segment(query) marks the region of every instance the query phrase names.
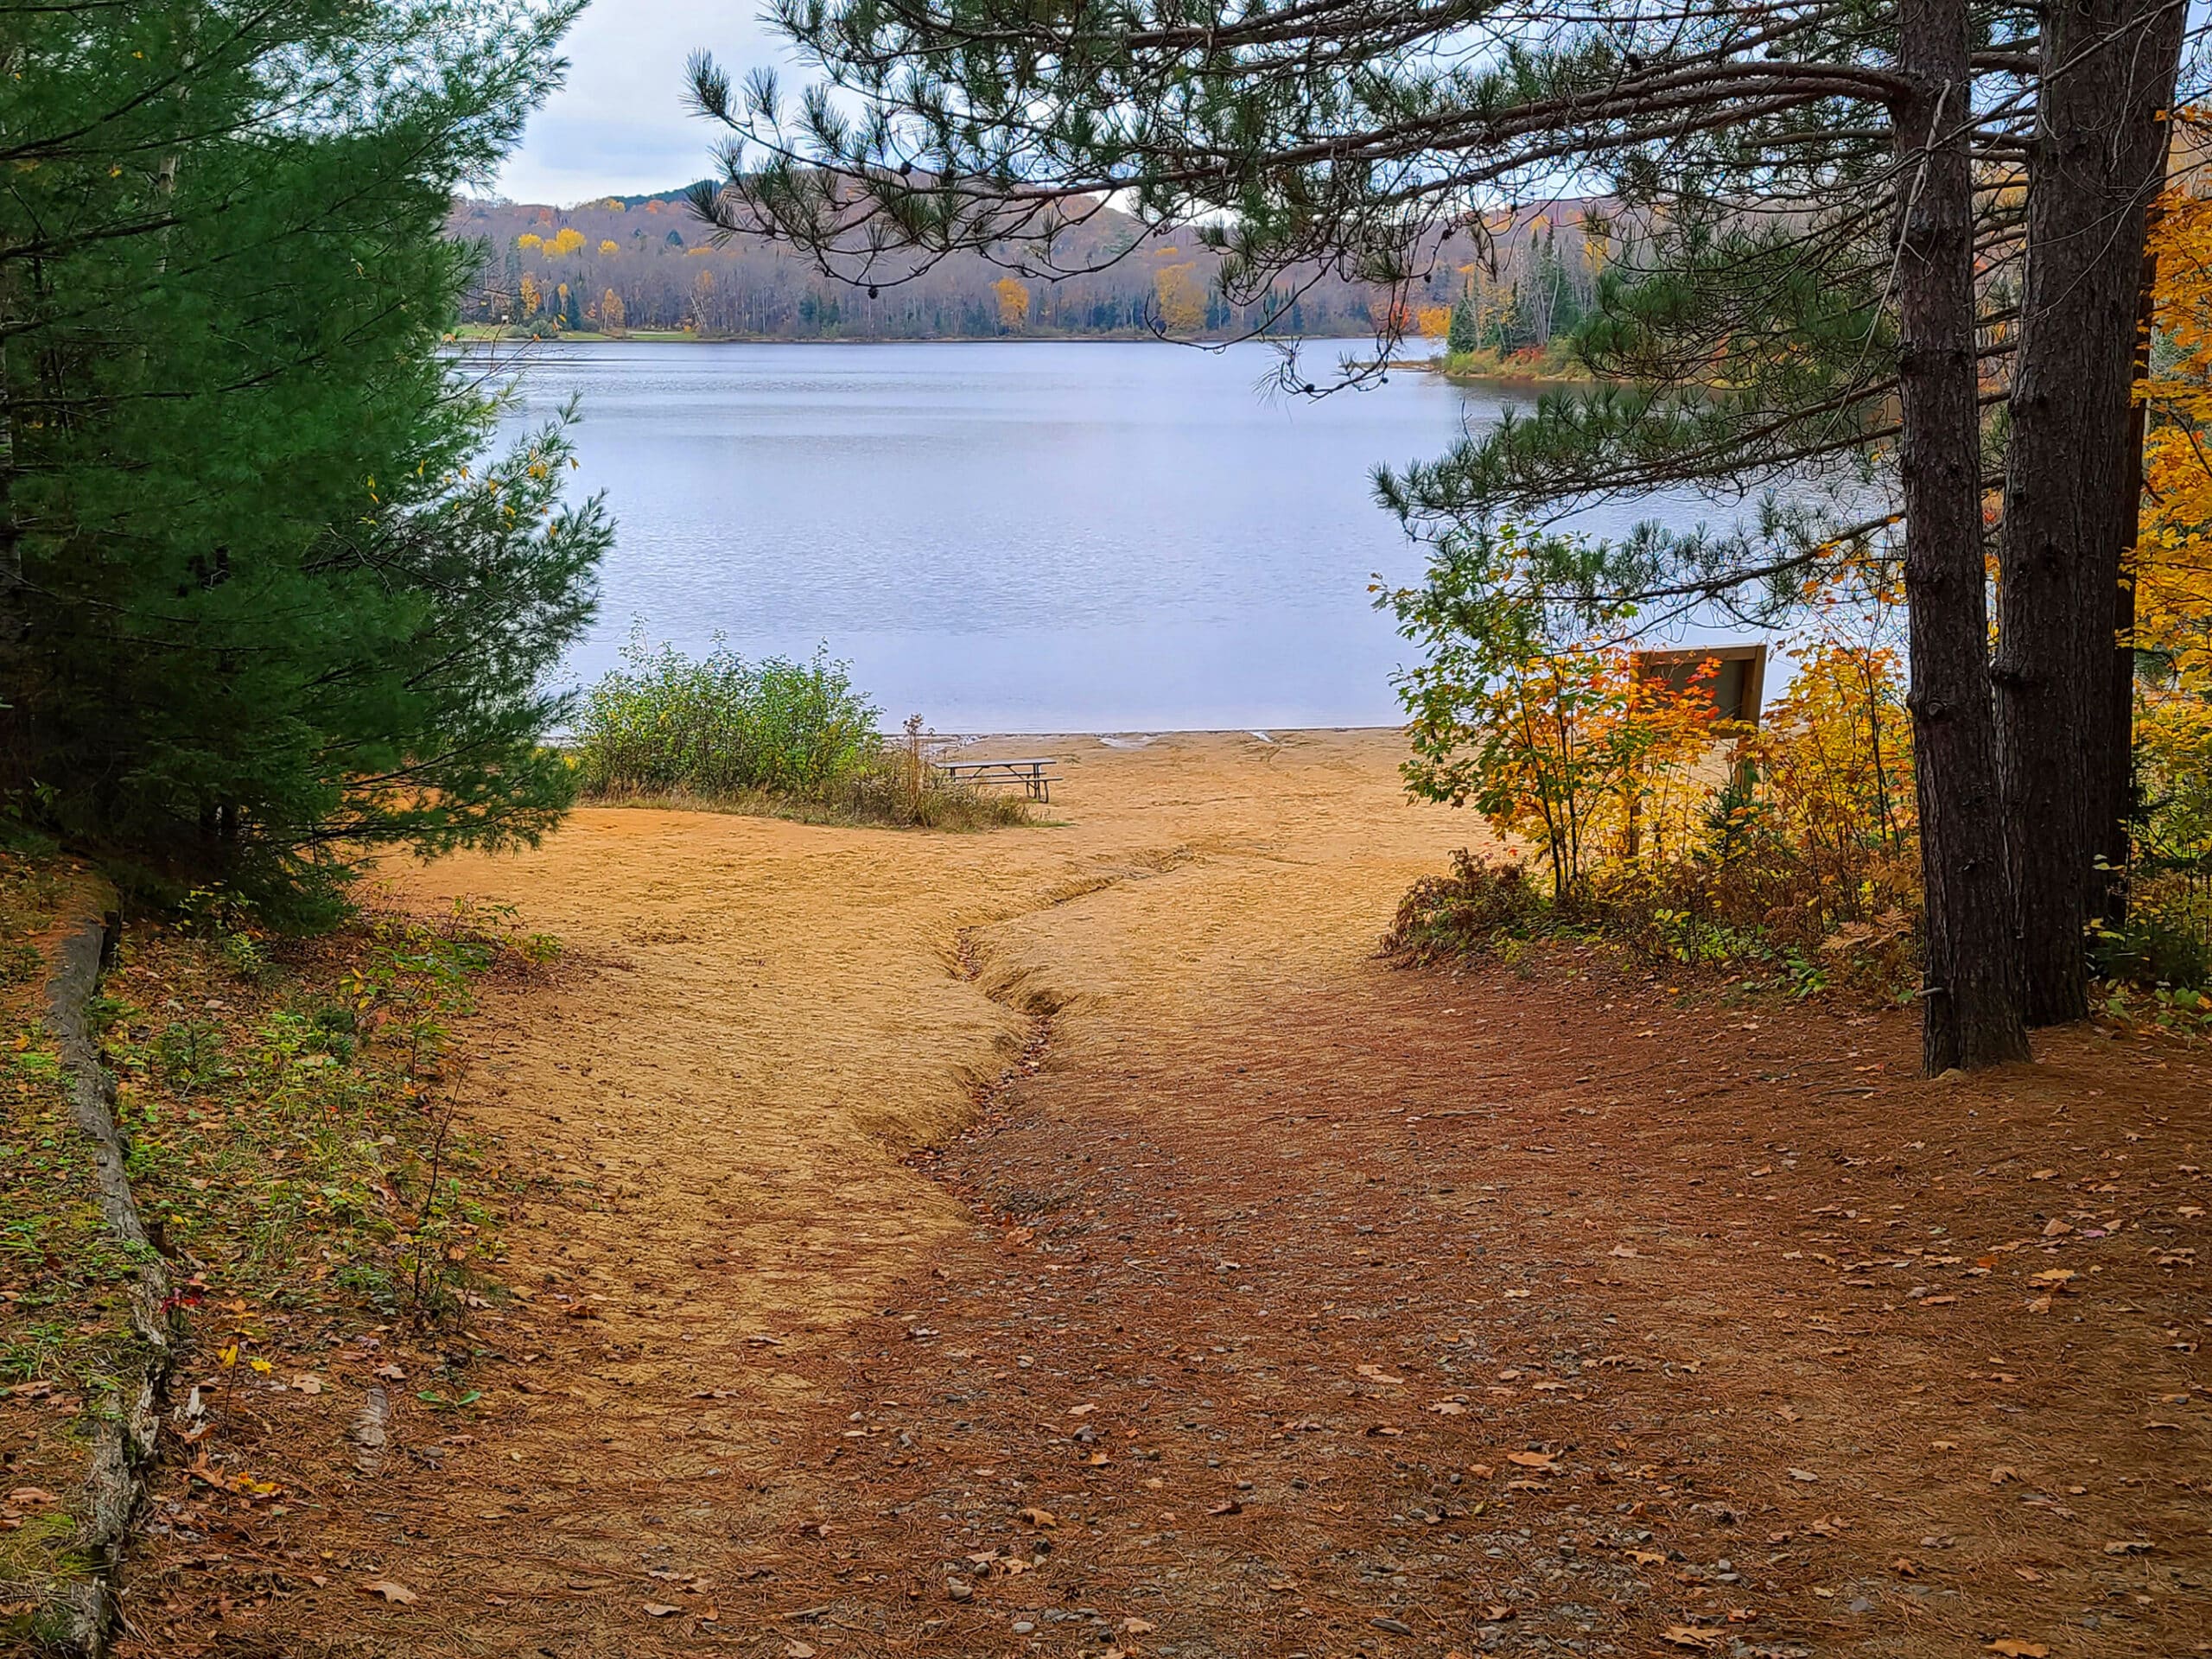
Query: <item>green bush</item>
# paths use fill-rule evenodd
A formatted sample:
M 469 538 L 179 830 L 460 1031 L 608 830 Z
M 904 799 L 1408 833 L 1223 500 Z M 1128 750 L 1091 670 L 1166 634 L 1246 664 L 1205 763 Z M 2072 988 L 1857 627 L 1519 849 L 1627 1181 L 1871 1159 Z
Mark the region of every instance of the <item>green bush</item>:
M 2212 892 L 2201 875 L 2184 871 L 2159 871 L 2139 876 L 2134 882 L 2125 920 L 2116 925 L 2100 923 L 2093 931 L 2090 942 L 2093 969 L 2101 979 L 2146 989 L 2160 987 L 2195 991 L 2212 986 Z
M 1415 963 L 1492 949 L 1508 940 L 1524 940 L 1557 929 L 1560 917 L 1518 860 L 1492 861 L 1462 849 L 1452 854 L 1452 874 L 1421 878 L 1407 893 L 1382 943 L 1383 954 Z
M 654 650 L 634 639 L 623 653 L 624 665 L 587 691 L 576 728 L 575 757 L 580 788 L 601 801 L 673 802 L 795 816 L 955 829 L 1028 822 L 1025 802 L 950 782 L 928 764 L 919 717 L 908 722 L 905 741 L 888 743 L 878 730 L 882 711 L 852 684 L 848 666 L 821 652 L 805 664 L 774 657 L 753 662 L 721 647 L 696 660 L 666 645 Z
M 1910 861 L 1874 863 L 1847 914 L 1822 901 L 1818 876 L 1770 836 L 1756 836 L 1728 858 L 1706 856 L 1615 867 L 1564 903 L 1553 898 L 1516 859 L 1491 860 L 1460 849 L 1450 875 L 1422 878 L 1408 892 L 1382 947 L 1384 954 L 1410 964 L 1484 955 L 1512 962 L 1527 942 L 1543 938 L 1605 939 L 1650 961 L 1729 970 L 1749 989 L 1780 991 L 1801 998 L 1838 988 L 1885 1001 L 1907 1000 L 1917 966 L 1918 919 L 1904 882 Z
M 882 712 L 854 688 L 846 665 L 821 652 L 805 664 L 775 657 L 753 663 L 722 647 L 696 661 L 670 645 L 652 650 L 634 639 L 623 653 L 624 667 L 606 676 L 587 693 L 577 728 L 578 779 L 586 792 L 602 795 L 682 792 L 721 798 L 758 791 L 817 798 L 833 792 L 864 772 L 881 745 L 877 732 Z

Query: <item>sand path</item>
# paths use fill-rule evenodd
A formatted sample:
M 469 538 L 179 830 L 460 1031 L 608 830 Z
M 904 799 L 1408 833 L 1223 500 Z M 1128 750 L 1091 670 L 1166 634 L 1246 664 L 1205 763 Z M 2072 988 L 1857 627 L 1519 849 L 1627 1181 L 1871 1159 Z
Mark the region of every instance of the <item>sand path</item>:
M 943 1191 L 900 1161 L 909 1148 L 941 1140 L 1030 1039 L 1029 1005 L 1069 1004 L 1056 1026 L 1057 1065 L 1111 1038 L 1112 1020 L 1084 1017 L 1100 1004 L 1134 994 L 1187 1007 L 1195 991 L 1266 981 L 1271 965 L 1208 946 L 1258 907 L 1296 918 L 1315 957 L 1346 963 L 1368 954 L 1400 891 L 1467 834 L 1466 820 L 1407 804 L 1395 790 L 1394 734 L 1179 734 L 1121 749 L 1089 738 L 1041 741 L 1065 756 L 1049 827 L 984 836 L 894 835 L 712 814 L 586 810 L 539 851 L 517 857 L 455 859 L 399 876 L 403 900 L 430 908 L 465 898 L 513 906 L 519 925 L 556 934 L 582 961 L 556 994 L 517 996 L 490 1010 L 473 1121 L 585 1195 L 526 1269 L 601 1275 L 582 1294 L 620 1302 L 620 1262 L 726 1257 L 757 1269 L 685 1277 L 646 1307 L 607 1307 L 609 1336 L 644 1344 L 711 1338 L 710 1351 L 668 1352 L 682 1380 L 733 1353 L 729 1340 L 856 1318 L 965 1217 Z M 633 1389 L 664 1367 L 643 1360 L 622 1381 Z
M 1052 1008 L 1051 1052 L 1025 1063 L 1082 1066 L 1112 1053 L 1129 999 L 1180 1010 L 1201 1039 L 1214 998 L 1277 978 L 1290 964 L 1251 955 L 1255 912 L 1300 939 L 1299 970 L 1362 959 L 1404 887 L 1466 836 L 1465 819 L 1406 804 L 1396 785 L 1394 734 L 1179 734 L 1125 748 L 1087 739 L 1044 741 L 1065 759 L 1050 826 L 976 836 L 895 835 L 710 814 L 587 810 L 532 855 L 452 860 L 398 878 L 404 901 L 429 908 L 463 897 L 513 906 L 520 925 L 559 935 L 574 956 L 556 988 L 493 1000 L 470 1091 L 472 1128 L 565 1192 L 515 1234 L 505 1278 L 534 1299 L 521 1331 L 486 1327 L 521 1358 L 542 1399 L 512 1395 L 495 1454 L 448 1457 L 515 1498 L 461 1516 L 427 1504 L 422 1520 L 441 1584 L 438 1603 L 480 1609 L 484 1585 L 517 1586 L 535 1559 L 543 1592 L 594 1566 L 592 1537 L 628 1565 L 633 1540 L 668 1527 L 730 1537 L 729 1494 L 752 1492 L 780 1461 L 779 1414 L 803 1413 L 819 1390 L 804 1363 L 927 1266 L 971 1220 L 946 1189 L 901 1160 L 969 1116 L 979 1085 L 1023 1062 L 1037 1009 Z M 513 1651 L 515 1611 L 491 1607 L 466 1621 L 462 1645 Z M 706 1434 L 700 1394 L 732 1396 Z
M 244 1525 L 222 1555 L 149 1552 L 143 1656 L 1253 1656 L 1709 1652 L 1777 1659 L 1832 1653 L 2171 1655 L 2212 1640 L 2200 1472 L 2212 1458 L 2196 1291 L 2212 1071 L 2201 1053 L 2053 1034 L 2039 1065 L 1950 1084 L 1916 1081 L 1910 1018 L 1688 995 L 1592 950 L 1453 973 L 1394 973 L 1371 950 L 1400 893 L 1476 826 L 1401 798 L 1390 734 L 1176 736 L 1134 750 L 1067 739 L 1058 826 L 961 837 L 837 830 L 709 815 L 587 811 L 531 856 L 454 861 L 405 877 L 412 903 L 490 899 L 572 947 L 555 985 L 499 994 L 471 1025 L 470 1128 L 539 1180 L 500 1275 L 524 1300 L 485 1310 L 454 1356 L 486 1395 L 463 1421 L 402 1404 L 396 1455 L 361 1477 L 342 1436 L 372 1358 L 337 1356 L 327 1417 L 276 1471 L 307 1502 Z

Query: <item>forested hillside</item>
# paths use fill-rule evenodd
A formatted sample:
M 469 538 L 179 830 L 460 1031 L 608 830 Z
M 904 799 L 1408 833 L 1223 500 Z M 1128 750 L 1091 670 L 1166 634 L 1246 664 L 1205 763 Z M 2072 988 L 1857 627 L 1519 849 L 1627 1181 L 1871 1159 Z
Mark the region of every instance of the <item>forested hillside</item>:
M 1605 245 L 1575 204 L 1497 228 L 1485 256 L 1455 248 L 1421 284 L 1396 292 L 1317 270 L 1287 273 L 1265 303 L 1233 306 L 1216 289 L 1217 255 L 1190 235 L 1146 239 L 1137 220 L 1109 211 L 1069 235 L 1067 261 L 1105 268 L 1054 282 L 1023 278 L 976 252 L 950 257 L 906 284 L 869 292 L 824 276 L 788 247 L 741 236 L 718 246 L 678 191 L 648 197 L 600 199 L 568 208 L 475 200 L 457 200 L 450 223 L 454 236 L 483 244 L 486 257 L 464 308 L 467 321 L 543 332 L 674 333 L 737 339 L 913 339 L 1168 334 L 1218 336 L 1263 331 L 1294 336 L 1370 336 L 1398 309 L 1401 332 L 1443 338 L 1456 308 L 1484 349 L 1505 353 L 1541 345 L 1566 331 L 1590 301 Z

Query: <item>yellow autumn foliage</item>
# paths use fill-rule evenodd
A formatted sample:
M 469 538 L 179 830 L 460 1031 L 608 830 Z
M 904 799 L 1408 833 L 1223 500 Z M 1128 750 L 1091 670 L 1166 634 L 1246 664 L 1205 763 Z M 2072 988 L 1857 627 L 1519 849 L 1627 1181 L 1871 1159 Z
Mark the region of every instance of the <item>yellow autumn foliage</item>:
M 1813 643 L 1800 654 L 1789 688 L 1739 747 L 1740 757 L 1756 767 L 1770 829 L 1842 887 L 1858 879 L 1858 867 L 1870 850 L 1902 846 L 1915 820 L 1910 725 L 1901 663 L 1894 647 L 1826 639 Z
M 2155 849 L 2170 855 L 2193 856 L 2212 850 L 2212 200 L 2178 189 L 2164 197 L 2151 234 L 2158 273 L 2154 294 L 2159 342 L 2152 374 L 2139 388 L 2149 414 L 2145 456 L 2146 489 L 2134 568 L 2136 617 L 2133 640 L 2145 667 L 2138 677 L 2137 762 Z
M 1205 327 L 1208 313 L 1207 292 L 1192 264 L 1185 263 L 1162 267 L 1154 273 L 1154 283 L 1160 321 L 1169 334 L 1192 334 Z

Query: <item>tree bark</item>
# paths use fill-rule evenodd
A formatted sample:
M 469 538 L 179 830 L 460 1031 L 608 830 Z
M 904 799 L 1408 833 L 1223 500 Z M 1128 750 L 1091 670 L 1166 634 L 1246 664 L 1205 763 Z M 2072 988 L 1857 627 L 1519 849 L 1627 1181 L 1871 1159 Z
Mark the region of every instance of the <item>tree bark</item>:
M 1923 1066 L 1931 1076 L 1955 1067 L 1973 1069 L 2028 1057 L 2015 961 L 1988 668 L 1987 608 L 1980 510 L 1980 438 L 1974 289 L 1969 42 L 1966 0 L 1900 0 L 1898 71 L 1908 87 L 1891 111 L 1903 179 L 1895 283 L 1900 323 L 1901 472 L 1906 515 L 1904 562 L 1910 620 L 1910 705 L 1916 751 L 1927 945 L 1923 988 Z
M 2087 1012 L 2086 922 L 2105 906 L 2096 861 L 2128 796 L 2128 734 L 2114 713 L 2115 618 L 2125 604 L 2120 576 L 2140 489 L 2140 437 L 2132 412 L 2147 211 L 2164 182 L 2168 107 L 2177 72 L 2184 12 L 2177 0 L 2057 0 L 2044 11 L 2037 130 L 2031 146 L 2020 344 L 2011 397 L 2000 568 L 1996 685 L 1999 757 L 2022 965 L 2024 1014 L 2032 1026 L 2081 1019 Z
M 15 508 L 15 486 L 17 475 L 12 372 L 6 334 L 0 332 L 0 688 L 13 685 L 13 658 L 23 629 L 21 601 L 23 582 L 22 558 Z M 0 254 L 0 329 L 14 322 L 13 274 Z
M 2093 864 L 2087 909 L 2089 916 L 2115 925 L 2127 918 L 2133 830 L 2140 805 L 2134 759 L 2136 581 L 2145 485 L 2141 459 L 2145 437 L 2146 411 L 2141 401 L 2133 403 L 2127 450 L 2135 465 L 2122 483 L 2126 531 L 2113 620 L 2115 645 L 2099 730 L 2091 734 L 2093 757 L 2101 741 L 2105 765 L 2092 779 L 2089 824 Z M 2158 257 L 2146 245 L 2142 262 L 2138 330 L 2132 378 L 2138 386 L 2148 376 L 2154 327 Z M 2146 243 L 2159 211 L 2155 202 L 2146 225 Z

